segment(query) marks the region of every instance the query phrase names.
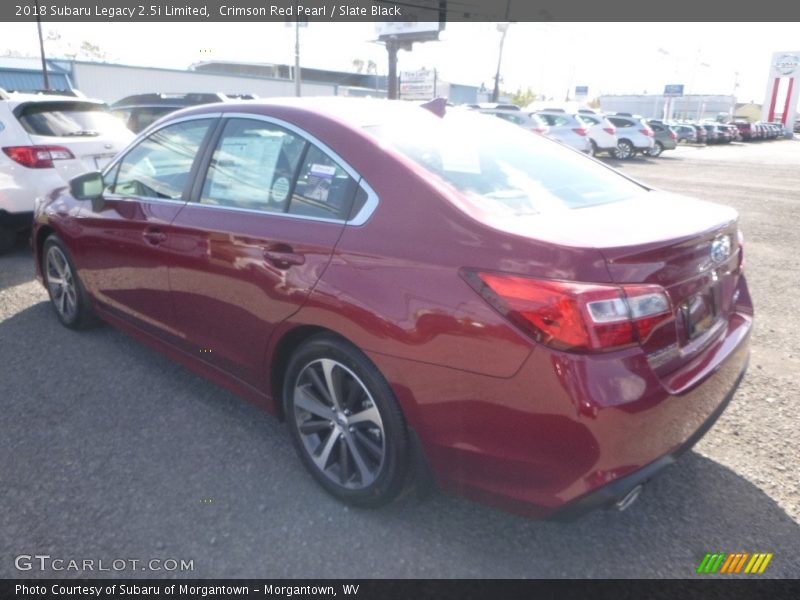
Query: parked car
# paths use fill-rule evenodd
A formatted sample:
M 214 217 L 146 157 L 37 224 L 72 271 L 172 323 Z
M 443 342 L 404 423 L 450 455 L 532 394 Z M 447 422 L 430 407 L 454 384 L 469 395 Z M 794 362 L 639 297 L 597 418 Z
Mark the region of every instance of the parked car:
M 727 128 L 715 123 L 705 123 L 701 125 L 707 131 L 707 144 L 718 144 L 729 143 L 731 140 L 731 135 Z
M 574 115 L 563 112 L 551 111 L 538 111 L 533 114 L 542 120 L 548 127 L 548 137 L 569 146 L 574 149 L 586 153 L 590 153 L 592 149 L 588 134 L 588 126 Z
M 653 131 L 647 123 L 642 117 L 618 113 L 614 115 L 608 115 L 608 118 L 617 130 L 618 145 L 613 155 L 619 159 L 626 160 L 634 157 L 637 153 L 641 153 L 653 149 L 655 143 Z
M 543 135 L 548 135 L 550 129 L 545 122 L 537 115 L 518 110 L 496 109 L 478 109 L 478 112 L 491 115 L 515 124 L 528 130 Z
M 695 129 L 697 136 L 697 143 L 702 144 L 708 144 L 708 133 L 702 125 L 698 124 L 692 124 L 691 126 Z
M 132 132 L 139 133 L 160 118 L 179 109 L 191 106 L 236 100 L 254 99 L 258 96 L 250 94 L 194 93 L 143 93 L 125 97 L 111 105 L 111 110 L 124 121 L 126 125 Z
M 604 153 L 613 154 L 617 147 L 618 142 L 616 134 L 616 127 L 603 115 L 579 111 L 577 118 L 587 126 L 587 132 L 591 145 L 591 150 L 593 155 Z
M 650 121 L 647 123 L 653 131 L 655 140 L 653 148 L 643 152 L 650 157 L 658 157 L 666 150 L 671 150 L 677 147 L 678 134 L 670 127 L 662 122 Z
M 737 213 L 731 208 L 653 190 L 559 144 L 469 110 L 447 110 L 441 118 L 418 106 L 392 101 L 339 98 L 308 98 L 266 102 L 214 104 L 182 110 L 154 125 L 100 173 L 82 174 L 37 207 L 33 244 L 38 276 L 48 291 L 55 317 L 67 327 L 79 330 L 98 316 L 209 378 L 253 400 L 286 421 L 298 455 L 316 481 L 337 499 L 359 506 L 379 506 L 395 498 L 414 476 L 429 471 L 441 488 L 533 516 L 572 515 L 597 506 L 627 507 L 654 475 L 694 444 L 724 411 L 745 371 L 753 313 L 744 273 Z
M 739 132 L 739 136 L 742 141 L 749 141 L 755 138 L 755 130 L 754 125 L 748 122 L 744 121 L 736 121 L 734 124 L 737 128 Z
M 673 127 L 677 134 L 678 138 L 678 143 L 698 143 L 698 136 L 697 132 L 693 126 L 684 124 L 680 124 Z
M 735 123 L 730 122 L 725 124 L 725 125 L 730 133 L 731 137 L 731 141 L 743 141 L 739 130 Z
M 133 139 L 134 135 L 109 113 L 104 103 L 80 97 L 39 93 L 10 93 L 0 89 L 0 210 L 0 253 L 7 251 L 13 246 L 18 233 L 31 228 L 35 199 L 56 187 L 65 185 L 73 176 L 102 167 Z

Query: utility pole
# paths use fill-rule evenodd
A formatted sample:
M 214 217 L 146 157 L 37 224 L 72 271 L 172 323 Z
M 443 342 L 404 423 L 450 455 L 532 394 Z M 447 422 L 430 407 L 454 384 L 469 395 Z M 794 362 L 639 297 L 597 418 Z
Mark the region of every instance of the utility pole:
M 44 47 L 41 20 L 41 11 L 39 5 L 39 0 L 35 0 L 36 12 L 36 17 L 39 41 L 42 67 L 44 90 L 50 90 L 49 79 Z
M 497 30 L 502 32 L 500 43 L 498 59 L 497 68 L 494 80 L 494 87 L 492 95 L 492 102 L 498 102 L 499 98 L 499 86 L 501 67 L 504 42 L 508 31 L 509 23 L 497 23 Z
M 399 48 L 399 44 L 396 39 L 391 38 L 386 40 L 385 44 L 388 55 L 388 80 L 387 95 L 388 99 L 393 100 L 398 99 L 397 72 L 397 55 Z
M 296 98 L 301 96 L 301 83 L 300 60 L 300 25 L 299 18 L 295 12 L 295 57 L 294 74 L 295 94 Z M 297 10 L 297 3 L 295 3 L 295 10 Z

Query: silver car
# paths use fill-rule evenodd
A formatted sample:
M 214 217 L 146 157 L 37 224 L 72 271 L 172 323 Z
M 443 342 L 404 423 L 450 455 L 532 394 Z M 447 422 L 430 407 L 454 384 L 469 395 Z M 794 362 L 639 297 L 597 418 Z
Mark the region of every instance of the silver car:
M 587 125 L 574 115 L 563 112 L 551 111 L 537 111 L 534 114 L 543 120 L 550 127 L 546 137 L 556 140 L 582 152 L 591 153 L 592 149 Z

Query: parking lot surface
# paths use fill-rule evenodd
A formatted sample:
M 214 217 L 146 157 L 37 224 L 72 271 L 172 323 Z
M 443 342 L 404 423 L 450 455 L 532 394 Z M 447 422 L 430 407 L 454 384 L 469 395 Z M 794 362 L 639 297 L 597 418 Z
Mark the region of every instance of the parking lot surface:
M 774 552 L 766 577 L 798 577 L 800 549 L 800 317 L 797 310 L 800 232 L 800 140 L 711 147 L 679 147 L 657 159 L 607 160 L 625 173 L 655 187 L 733 206 L 740 211 L 745 240 L 746 271 L 758 314 L 749 372 L 727 412 L 692 452 L 647 486 L 641 499 L 626 512 L 598 511 L 570 524 L 526 520 L 463 500 L 438 494 L 422 500 L 410 496 L 378 512 L 348 509 L 325 494 L 312 480 L 294 454 L 287 431 L 277 420 L 107 326 L 77 334 L 58 325 L 44 291 L 34 280 L 30 252 L 23 240 L 12 254 L 0 258 L 0 533 L 0 577 L 109 576 L 374 578 L 387 577 L 539 578 L 544 577 L 691 577 L 706 552 Z M 193 561 L 193 571 L 59 572 L 15 569 L 15 556 L 40 553 L 67 560 L 166 559 Z

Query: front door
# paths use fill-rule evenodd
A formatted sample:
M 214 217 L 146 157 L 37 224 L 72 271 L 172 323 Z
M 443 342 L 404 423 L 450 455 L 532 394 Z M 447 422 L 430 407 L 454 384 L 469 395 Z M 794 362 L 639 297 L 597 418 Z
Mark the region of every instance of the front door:
M 102 200 L 84 204 L 79 214 L 79 224 L 83 229 L 79 260 L 83 267 L 81 275 L 88 289 L 106 310 L 150 332 L 158 334 L 175 334 L 174 312 L 170 295 L 166 259 L 176 240 L 172 236 L 172 221 L 184 205 L 190 187 L 192 167 L 197 159 L 198 152 L 215 119 L 206 117 L 175 123 L 154 132 L 134 147 L 105 175 L 106 189 Z
M 342 232 L 357 188 L 356 179 L 325 151 L 300 134 L 271 121 L 245 117 L 227 119 L 207 163 L 205 177 L 198 181 L 192 200 L 179 212 L 172 224 L 177 242 L 171 250 L 170 275 L 178 325 L 191 353 L 247 382 L 260 388 L 265 378 L 264 360 L 268 341 L 275 325 L 291 316 L 301 307 L 328 264 L 334 248 Z

